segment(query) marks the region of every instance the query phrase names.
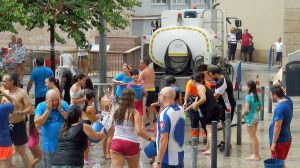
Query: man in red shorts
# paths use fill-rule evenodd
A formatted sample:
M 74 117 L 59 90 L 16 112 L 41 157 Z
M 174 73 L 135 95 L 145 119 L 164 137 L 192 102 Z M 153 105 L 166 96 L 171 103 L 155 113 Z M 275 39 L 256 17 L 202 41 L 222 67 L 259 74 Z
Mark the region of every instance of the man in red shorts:
M 287 96 L 285 96 L 283 91 L 281 87 L 279 86 L 272 86 L 270 89 L 270 94 L 271 98 L 274 102 L 278 103 L 274 111 L 273 119 L 270 126 L 269 131 L 269 140 L 272 156 L 272 158 L 276 158 L 281 160 L 285 160 L 288 154 L 291 144 L 292 138 L 290 130 L 290 125 L 293 115 L 293 103 L 291 99 Z

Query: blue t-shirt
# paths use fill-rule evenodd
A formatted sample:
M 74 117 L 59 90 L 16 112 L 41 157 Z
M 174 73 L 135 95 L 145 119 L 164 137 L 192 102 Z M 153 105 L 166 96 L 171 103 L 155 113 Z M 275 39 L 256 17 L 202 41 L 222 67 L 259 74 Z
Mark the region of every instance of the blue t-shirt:
M 124 82 L 126 85 L 122 86 L 118 85 L 117 87 L 116 94 L 119 98 L 120 97 L 123 91 L 126 87 L 127 84 L 132 81 L 132 78 L 130 77 L 125 77 L 127 76 L 123 73 L 120 74 L 115 77 L 115 80 Z
M 131 89 L 135 92 L 135 99 L 139 101 L 142 99 L 143 94 L 143 90 L 144 88 L 142 84 L 135 84 L 131 82 L 126 86 Z
M 51 111 L 47 120 L 41 127 L 41 139 L 42 144 L 41 144 L 43 152 L 49 153 L 53 153 L 57 150 L 57 146 L 59 137 L 63 123 L 64 123 L 64 119 L 63 117 L 57 109 L 55 109 Z M 36 116 L 41 116 L 46 110 L 46 103 L 45 101 L 37 105 L 37 107 L 35 113 Z M 64 101 L 62 101 L 62 107 L 65 112 L 68 112 L 69 110 L 69 105 Z
M 39 67 L 35 68 L 32 70 L 30 80 L 33 81 L 34 81 L 35 87 L 35 98 L 44 97 L 46 96 L 47 88 L 45 85 L 45 80 L 47 77 L 51 77 L 54 76 L 54 75 L 51 69 L 47 67 L 41 66 L 43 67 Z
M 290 129 L 290 125 L 293 115 L 293 104 L 292 100 L 287 97 L 289 99 L 286 101 L 282 102 L 277 105 L 274 111 L 273 119 L 270 126 L 269 131 L 269 143 L 272 144 L 273 136 L 274 131 L 275 121 L 281 120 L 283 121 L 282 124 L 280 133 L 276 143 L 279 143 L 286 142 L 290 141 L 292 137 L 291 134 Z
M 157 151 L 158 153 L 159 148 L 161 136 L 162 133 L 168 133 L 169 135 L 167 148 L 164 154 L 162 162 L 163 165 L 170 166 L 183 165 L 184 155 L 184 151 L 183 147 L 184 143 L 185 122 L 184 117 L 184 112 L 181 106 L 175 106 L 177 105 L 173 106 L 168 106 L 160 113 L 158 117 L 157 128 L 157 138 L 156 136 Z
M 7 147 L 12 145 L 12 141 L 10 136 L 9 125 L 9 114 L 13 112 L 14 106 L 13 104 L 0 104 L 0 147 Z

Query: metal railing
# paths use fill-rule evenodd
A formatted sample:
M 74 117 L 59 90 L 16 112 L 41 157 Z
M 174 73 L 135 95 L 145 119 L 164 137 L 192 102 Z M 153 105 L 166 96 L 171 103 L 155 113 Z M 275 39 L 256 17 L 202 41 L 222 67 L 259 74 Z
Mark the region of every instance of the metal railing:
M 122 72 L 122 65 L 125 63 L 131 64 L 134 68 L 138 68 L 140 59 L 141 59 L 141 46 L 137 46 L 135 47 L 130 49 L 126 51 L 108 51 L 107 54 L 107 78 L 111 78 Z M 25 74 L 30 74 L 32 69 L 34 68 L 34 60 L 39 56 L 40 56 L 44 57 L 46 66 L 50 66 L 50 51 L 48 50 L 28 50 L 27 52 L 27 56 L 25 62 Z M 89 52 L 88 61 L 88 68 L 89 76 L 98 76 L 100 65 L 101 65 L 99 57 L 99 52 Z M 67 50 L 62 52 L 60 51 L 55 51 L 55 57 L 57 66 L 59 66 L 59 55 L 62 53 L 67 53 L 71 54 L 75 63 L 75 66 L 79 67 L 79 62 L 80 60 L 77 54 L 79 50 Z

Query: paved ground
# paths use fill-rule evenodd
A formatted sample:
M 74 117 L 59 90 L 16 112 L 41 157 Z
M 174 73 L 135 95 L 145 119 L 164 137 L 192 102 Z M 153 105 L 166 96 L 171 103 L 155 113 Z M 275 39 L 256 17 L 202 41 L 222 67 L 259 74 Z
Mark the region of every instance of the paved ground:
M 263 160 L 264 160 L 270 157 L 269 147 L 268 142 L 268 131 L 270 122 L 272 118 L 272 114 L 268 114 L 265 107 L 265 121 L 260 122 L 258 130 L 258 136 L 260 147 L 260 152 L 262 159 L 261 161 L 247 161 L 245 158 L 251 154 L 251 147 L 245 124 L 242 128 L 242 145 L 240 146 L 236 145 L 236 127 L 232 127 L 232 151 L 230 157 L 225 157 L 223 152 L 218 152 L 218 167 L 223 168 L 259 168 L 263 167 Z M 293 139 L 292 147 L 286 162 L 286 167 L 298 167 L 294 165 L 300 164 L 299 156 L 300 152 L 300 132 L 299 128 L 300 116 L 299 117 L 300 109 L 300 97 L 293 97 L 294 105 L 294 115 L 291 128 Z M 267 86 L 268 82 L 277 70 L 275 67 L 271 72 L 267 71 L 267 65 L 253 64 L 243 64 L 243 81 L 250 80 L 250 79 L 255 80 L 257 74 L 260 74 L 261 84 Z M 102 149 L 101 144 L 95 144 L 93 147 L 91 152 L 92 158 L 96 160 L 96 164 L 84 166 L 87 168 L 110 168 L 110 160 L 106 160 L 101 158 L 102 154 Z M 185 166 L 190 168 L 191 162 L 191 147 L 188 142 L 189 140 L 188 132 L 189 130 L 189 121 L 186 125 L 185 150 Z M 197 167 L 202 168 L 206 167 L 210 167 L 210 157 L 203 155 L 199 153 L 197 156 L 198 160 L 198 164 Z M 150 168 L 149 159 L 148 160 L 142 151 L 141 154 L 140 167 L 145 168 Z M 21 158 L 17 155 L 12 159 L 17 166 L 22 167 Z M 238 102 L 244 104 L 243 98 L 246 93 L 242 93 L 241 98 Z M 222 133 L 220 130 L 218 133 L 218 138 L 221 139 Z M 203 145 L 199 145 L 198 148 L 199 150 L 205 147 Z M 143 148 L 146 142 L 142 141 L 142 147 Z M 266 108 L 268 102 L 266 98 L 265 104 Z M 233 122 L 237 121 L 235 117 Z

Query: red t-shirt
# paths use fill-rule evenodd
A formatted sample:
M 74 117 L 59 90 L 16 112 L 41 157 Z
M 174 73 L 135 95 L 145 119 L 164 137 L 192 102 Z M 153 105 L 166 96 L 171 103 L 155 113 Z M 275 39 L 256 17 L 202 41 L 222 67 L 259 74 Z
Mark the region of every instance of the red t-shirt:
M 243 33 L 242 36 L 242 45 L 243 47 L 247 46 L 251 46 L 252 35 L 249 33 Z

